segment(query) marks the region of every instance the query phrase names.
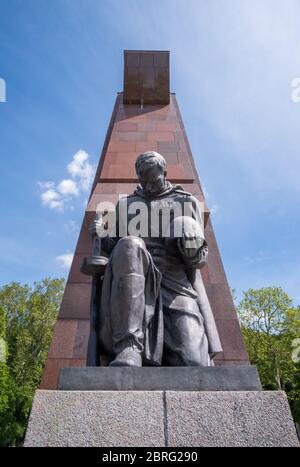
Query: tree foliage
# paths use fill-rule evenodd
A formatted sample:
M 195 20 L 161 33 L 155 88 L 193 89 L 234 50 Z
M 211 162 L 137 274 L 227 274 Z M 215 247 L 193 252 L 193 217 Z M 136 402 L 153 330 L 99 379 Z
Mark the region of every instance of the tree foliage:
M 8 367 L 6 362 L 7 352 L 6 339 L 5 341 L 6 333 L 6 326 L 5 313 L 3 307 L 0 306 L 0 389 L 0 413 L 8 409 L 8 398 L 9 376 L 9 372 Z
M 14 282 L 0 288 L 0 445 L 16 444 L 21 441 L 24 435 L 35 389 L 39 384 L 43 368 L 46 358 L 64 287 L 64 279 L 44 279 L 31 287 Z M 244 338 L 252 364 L 257 365 L 262 383 L 264 389 L 284 389 L 287 393 L 294 418 L 300 424 L 300 342 L 295 340 L 300 338 L 300 307 L 293 307 L 291 299 L 280 287 L 269 287 L 256 290 L 250 289 L 246 292 L 237 307 Z
M 47 355 L 55 322 L 62 297 L 64 279 L 46 279 L 35 283 L 32 287 L 14 282 L 0 288 L 0 335 L 6 344 L 6 360 L 1 363 L 0 382 L 1 386 L 0 401 L 0 446 L 19 442 L 24 435 L 35 389 L 39 384 L 43 368 Z
M 300 365 L 298 355 L 300 355 L 300 347 L 296 340 L 300 338 L 300 307 L 292 307 L 292 301 L 280 287 L 267 287 L 256 290 L 250 289 L 245 292 L 243 298 L 237 307 L 245 342 L 249 355 L 251 363 L 257 366 L 264 389 L 274 390 L 279 389 L 286 391 L 295 420 L 300 424 Z

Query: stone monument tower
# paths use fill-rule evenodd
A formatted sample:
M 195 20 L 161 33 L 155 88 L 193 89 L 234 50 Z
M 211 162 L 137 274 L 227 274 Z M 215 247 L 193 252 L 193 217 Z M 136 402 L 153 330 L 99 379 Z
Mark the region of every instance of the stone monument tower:
M 284 392 L 262 392 L 256 368 L 250 365 L 214 233 L 212 224 L 180 113 L 175 94 L 170 92 L 169 79 L 169 51 L 124 51 L 124 91 L 118 93 L 82 225 L 40 387 L 35 396 L 25 444 L 29 446 L 88 445 L 101 446 L 180 446 L 297 445 L 298 441 Z M 110 201 L 116 204 L 120 194 L 126 195 L 134 191 L 138 182 L 135 170 L 136 157 L 146 151 L 154 151 L 163 155 L 167 164 L 168 180 L 173 184 L 180 184 L 183 190 L 190 193 L 205 206 L 204 225 L 209 254 L 207 263 L 200 271 L 221 343 L 220 351 L 214 359 L 214 367 L 145 367 L 141 368 L 88 366 L 87 361 L 90 326 L 90 313 L 95 298 L 92 294 L 92 277 L 81 272 L 80 268 L 85 258 L 92 256 L 93 247 L 89 231 L 98 203 Z
M 89 332 L 89 318 L 91 294 L 91 278 L 79 272 L 83 258 L 92 254 L 92 245 L 88 229 L 94 218 L 97 205 L 102 201 L 117 201 L 119 194 L 128 194 L 133 192 L 138 182 L 135 172 L 135 160 L 140 153 L 151 150 L 161 153 L 166 158 L 169 180 L 173 183 L 179 183 L 202 202 L 205 200 L 175 95 L 169 88 L 169 52 L 142 52 L 124 51 L 124 92 L 118 93 L 85 214 L 54 333 L 41 384 L 41 389 L 57 389 L 60 368 L 68 366 L 86 366 L 87 349 Z M 201 271 L 207 293 L 216 322 L 221 341 L 223 352 L 216 357 L 215 364 L 228 366 L 241 365 L 250 365 L 243 341 L 237 317 L 207 207 L 205 235 L 209 250 L 208 263 Z

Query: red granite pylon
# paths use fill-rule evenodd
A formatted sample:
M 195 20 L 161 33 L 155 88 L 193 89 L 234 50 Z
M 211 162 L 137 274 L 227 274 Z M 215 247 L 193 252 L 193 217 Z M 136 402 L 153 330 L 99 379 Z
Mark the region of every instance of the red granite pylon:
M 162 154 L 167 162 L 168 178 L 171 182 L 182 184 L 185 190 L 190 192 L 203 202 L 205 201 L 175 95 L 169 92 L 169 52 L 138 51 L 127 51 L 125 55 L 124 84 L 124 93 L 118 93 L 89 200 L 84 217 L 53 337 L 41 384 L 41 389 L 56 389 L 60 368 L 67 366 L 85 366 L 89 333 L 89 321 L 91 286 L 91 278 L 80 273 L 80 265 L 84 257 L 91 255 L 92 247 L 88 228 L 94 217 L 97 204 L 102 201 L 117 201 L 119 194 L 129 194 L 135 189 L 137 182 L 134 165 L 137 156 L 144 151 L 153 150 Z M 214 314 L 224 352 L 215 359 L 217 365 L 238 365 L 249 364 L 248 357 L 243 341 L 239 324 L 210 219 L 207 219 L 205 234 L 209 249 L 209 258 L 207 266 L 201 270 L 208 297 Z

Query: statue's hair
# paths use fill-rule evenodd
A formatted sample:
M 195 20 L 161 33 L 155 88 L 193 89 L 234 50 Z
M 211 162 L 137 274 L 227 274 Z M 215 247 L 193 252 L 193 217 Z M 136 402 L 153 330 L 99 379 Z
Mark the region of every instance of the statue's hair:
M 139 175 L 147 169 L 154 166 L 159 166 L 164 172 L 166 169 L 166 162 L 163 156 L 162 156 L 158 153 L 154 151 L 148 151 L 143 153 L 137 158 L 137 159 L 135 163 L 135 167 L 137 175 Z

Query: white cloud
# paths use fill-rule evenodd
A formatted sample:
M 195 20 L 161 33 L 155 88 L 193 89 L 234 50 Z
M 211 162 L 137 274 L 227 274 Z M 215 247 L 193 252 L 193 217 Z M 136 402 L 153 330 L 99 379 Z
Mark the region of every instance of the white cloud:
M 64 207 L 63 201 L 61 200 L 54 201 L 56 200 L 49 202 L 49 207 L 52 209 L 59 210 L 57 211 L 62 211 Z
M 83 172 L 84 166 L 88 158 L 88 154 L 83 150 L 79 150 L 73 157 L 73 158 L 72 162 L 68 164 L 68 168 L 69 174 L 70 172 L 73 177 L 77 176 L 81 176 L 82 172 Z
M 47 182 L 38 182 L 38 186 L 42 189 L 48 189 L 53 188 L 55 187 L 55 183 L 50 181 L 45 181 Z
M 73 160 L 69 163 L 67 167 L 69 172 L 73 178 L 77 178 L 83 191 L 88 191 L 92 182 L 93 177 L 94 173 L 94 167 L 90 164 L 88 160 L 89 156 L 84 150 L 80 150 L 73 156 Z
M 43 205 L 58 211 L 63 211 L 67 206 L 69 210 L 74 210 L 73 206 L 70 203 L 72 199 L 89 190 L 94 176 L 94 166 L 89 161 L 89 156 L 87 152 L 83 150 L 79 150 L 73 157 L 72 161 L 66 166 L 73 179 L 64 179 L 57 183 L 52 181 L 38 182 L 38 186 L 42 190 L 41 199 Z
M 74 255 L 71 253 L 65 253 L 67 254 L 60 255 L 56 257 L 56 261 L 58 262 L 61 267 L 68 269 L 70 268 L 72 263 L 73 257 Z
M 49 188 L 44 192 L 41 195 L 42 204 L 52 209 L 62 210 L 63 208 L 63 202 L 60 196 L 53 188 Z
M 60 182 L 57 187 L 58 191 L 62 194 L 60 195 L 72 195 L 77 196 L 79 195 L 79 191 L 75 181 L 74 181 L 70 179 L 65 179 Z
M 41 196 L 43 203 L 47 205 L 49 203 L 54 200 L 57 200 L 59 197 L 58 193 L 54 190 L 53 189 L 49 189 L 43 193 L 42 194 Z

